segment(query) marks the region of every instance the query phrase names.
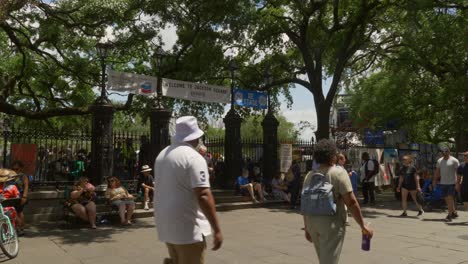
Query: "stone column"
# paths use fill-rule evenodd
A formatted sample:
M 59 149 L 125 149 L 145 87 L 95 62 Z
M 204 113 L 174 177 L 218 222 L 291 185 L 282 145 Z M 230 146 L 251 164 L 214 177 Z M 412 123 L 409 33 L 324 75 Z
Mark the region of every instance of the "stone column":
M 232 189 L 235 184 L 236 178 L 241 175 L 242 169 L 242 150 L 240 130 L 241 126 L 242 119 L 235 109 L 231 108 L 232 109 L 228 112 L 223 120 L 225 124 L 225 137 L 224 141 L 225 151 L 224 149 L 225 157 L 225 168 L 223 177 L 220 181 L 221 187 L 228 189 Z
M 92 183 L 97 186 L 103 183 L 105 177 L 112 176 L 113 174 L 113 117 L 115 110 L 111 104 L 107 102 L 98 100 L 92 107 L 93 116 L 92 119 L 92 134 L 91 157 L 91 167 L 88 175 Z
M 172 116 L 172 112 L 167 110 L 163 108 L 153 108 L 150 114 L 150 130 L 151 156 L 150 160 L 152 164 L 147 164 L 153 168 L 155 159 L 160 152 L 167 146 L 170 145 L 169 124 Z
M 274 115 L 272 111 L 268 111 L 262 123 L 263 131 L 263 176 L 266 181 L 270 183 L 274 175 L 279 169 L 278 150 L 278 136 L 277 132 L 279 123 Z

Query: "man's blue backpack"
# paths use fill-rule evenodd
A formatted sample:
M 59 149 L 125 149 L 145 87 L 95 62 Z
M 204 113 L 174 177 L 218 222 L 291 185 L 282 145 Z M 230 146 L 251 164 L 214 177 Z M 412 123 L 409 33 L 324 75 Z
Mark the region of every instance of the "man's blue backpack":
M 336 204 L 334 200 L 333 187 L 328 178 L 321 173 L 315 172 L 310 176 L 311 178 L 308 186 L 304 186 L 301 195 L 301 214 L 308 216 L 331 216 L 336 214 Z

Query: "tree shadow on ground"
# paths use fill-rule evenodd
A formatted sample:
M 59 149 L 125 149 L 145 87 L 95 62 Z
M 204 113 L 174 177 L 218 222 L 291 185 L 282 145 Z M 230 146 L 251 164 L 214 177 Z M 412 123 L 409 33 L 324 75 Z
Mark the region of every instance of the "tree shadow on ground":
M 446 224 L 449 226 L 468 226 L 468 222 L 447 222 Z M 467 241 L 468 239 L 468 238 L 466 239 Z
M 426 218 L 422 219 L 422 221 L 435 222 L 446 222 L 445 216 L 444 218 Z
M 3 254 L 4 253 L 0 251 L 0 263 L 6 262 L 11 260 L 11 259 L 7 257 L 7 256 Z
M 300 214 L 300 205 L 296 207 L 293 209 L 291 209 L 289 204 L 285 203 L 281 204 L 274 207 L 270 207 L 268 208 L 270 212 L 278 212 L 290 214 Z
M 460 236 L 457 237 L 464 240 L 468 240 L 468 235 L 462 235 Z
M 387 217 L 393 218 L 408 219 L 420 219 L 419 217 L 415 216 L 408 216 L 392 215 L 388 215 Z
M 141 221 L 137 219 L 131 226 L 125 226 L 112 224 L 108 225 L 98 225 L 98 229 L 90 229 L 88 225 L 80 224 L 71 226 L 64 223 L 48 223 L 35 226 L 30 229 L 28 229 L 25 237 L 27 238 L 46 237 L 53 241 L 56 241 L 61 244 L 82 244 L 86 245 L 92 242 L 109 242 L 113 241 L 113 234 L 128 232 L 137 229 L 154 229 L 154 224 L 151 224 L 145 221 Z
M 374 210 L 370 210 L 370 208 L 367 208 L 362 210 L 362 213 L 365 218 L 372 218 L 374 219 L 383 216 L 390 216 L 386 213 Z

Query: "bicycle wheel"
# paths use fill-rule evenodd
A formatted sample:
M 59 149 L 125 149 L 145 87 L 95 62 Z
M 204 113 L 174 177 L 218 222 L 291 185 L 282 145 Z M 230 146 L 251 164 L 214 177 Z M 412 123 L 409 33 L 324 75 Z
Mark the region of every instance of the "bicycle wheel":
M 10 224 L 5 220 L 3 220 L 0 224 L 0 247 L 4 254 L 11 259 L 16 257 L 18 255 L 19 249 L 18 237 L 16 231 L 11 224 Z

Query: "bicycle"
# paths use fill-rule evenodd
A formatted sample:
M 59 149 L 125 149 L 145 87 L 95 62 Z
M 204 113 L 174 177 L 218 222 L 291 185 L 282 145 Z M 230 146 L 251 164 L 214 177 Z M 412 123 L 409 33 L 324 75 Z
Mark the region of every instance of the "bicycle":
M 15 258 L 18 254 L 19 250 L 19 246 L 18 237 L 15 228 L 12 224 L 10 218 L 4 214 L 3 207 L 7 207 L 19 205 L 21 200 L 20 198 L 14 198 L 12 199 L 0 200 L 0 247 L 4 254 L 11 259 Z

